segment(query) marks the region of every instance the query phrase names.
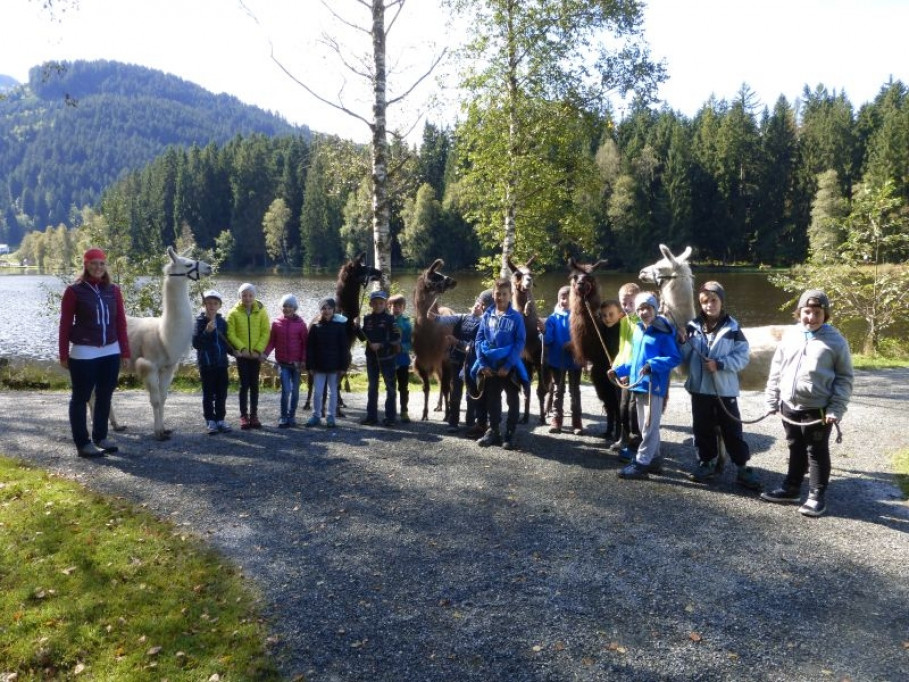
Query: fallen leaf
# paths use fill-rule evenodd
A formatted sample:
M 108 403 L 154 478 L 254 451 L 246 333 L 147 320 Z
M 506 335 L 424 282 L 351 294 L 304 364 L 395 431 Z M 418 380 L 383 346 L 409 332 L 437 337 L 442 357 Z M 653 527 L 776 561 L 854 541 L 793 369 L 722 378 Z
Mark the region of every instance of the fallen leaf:
M 66 568 L 61 571 L 64 575 L 69 575 L 73 573 L 73 572 L 77 570 L 75 566 L 71 566 L 71 567 Z
M 163 647 L 161 646 L 157 646 L 150 648 L 146 653 L 146 655 L 151 656 L 156 656 L 161 652 Z
M 567 648 L 567 644 L 565 642 L 561 641 L 557 641 L 553 646 L 553 648 L 557 651 L 563 651 Z
M 695 632 L 691 632 L 689 635 L 689 639 L 693 642 L 698 643 L 702 641 L 702 637 L 699 633 Z
M 85 671 L 86 667 L 84 663 L 79 663 L 74 667 L 73 671 L 74 675 L 78 675 Z
M 534 652 L 538 652 L 542 651 L 543 647 L 542 645 L 535 645 L 531 648 Z

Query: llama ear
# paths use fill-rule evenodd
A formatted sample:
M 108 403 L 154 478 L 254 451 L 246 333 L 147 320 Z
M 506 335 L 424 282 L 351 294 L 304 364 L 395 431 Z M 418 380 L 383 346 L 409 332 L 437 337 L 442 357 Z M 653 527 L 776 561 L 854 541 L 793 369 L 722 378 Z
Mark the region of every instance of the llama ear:
M 357 256 L 353 259 L 361 264 L 365 262 L 366 256 L 365 252 L 360 252 Z
M 506 263 L 512 273 L 513 273 L 518 270 L 518 268 L 514 263 L 510 255 L 506 258 Z
M 659 244 L 659 248 L 664 257 L 669 261 L 674 264 L 675 262 L 675 258 L 669 249 L 665 244 Z
M 436 259 L 432 264 L 429 269 L 429 271 L 433 272 L 444 265 L 444 261 L 441 259 Z
M 600 259 L 592 266 L 591 271 L 592 272 L 596 270 L 600 267 L 605 266 L 608 264 L 608 259 Z
M 573 257 L 569 257 L 567 262 L 569 269 L 573 271 L 579 269 L 578 265 Z
M 178 258 L 178 255 L 172 246 L 168 246 L 167 249 L 167 254 L 171 260 L 172 262 L 176 262 Z
M 525 267 L 529 267 L 533 262 L 536 258 L 537 254 L 532 254 L 525 264 Z
M 687 262 L 692 253 L 692 248 L 690 245 L 677 257 L 679 261 Z

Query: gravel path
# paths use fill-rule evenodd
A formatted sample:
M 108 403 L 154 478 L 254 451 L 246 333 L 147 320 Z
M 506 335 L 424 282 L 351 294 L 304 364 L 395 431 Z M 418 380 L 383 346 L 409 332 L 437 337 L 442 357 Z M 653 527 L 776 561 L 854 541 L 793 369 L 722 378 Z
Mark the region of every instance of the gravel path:
M 67 395 L 56 393 L 0 393 L 0 449 L 109 494 L 122 495 L 199 534 L 240 565 L 262 587 L 281 665 L 289 679 L 418 682 L 429 680 L 767 680 L 909 680 L 909 509 L 891 475 L 890 454 L 909 445 L 905 408 L 909 394 L 909 370 L 860 373 L 840 445 L 832 445 L 834 468 L 826 518 L 806 520 L 791 506 L 768 505 L 732 483 L 732 470 L 710 488 L 690 483 L 684 474 L 692 463 L 687 394 L 675 386 L 663 427 L 666 474 L 641 483 L 618 480 L 618 460 L 605 454 L 598 436 L 549 435 L 544 427 L 520 430 L 518 452 L 484 448 L 447 433 L 434 413 L 431 422 L 388 429 L 358 426 L 364 395 L 344 396 L 351 406 L 337 431 L 274 428 L 209 437 L 202 432 L 198 396 L 171 395 L 166 414 L 176 436 L 164 444 L 151 439 L 151 411 L 141 391 L 117 394 L 118 413 L 130 421 L 130 430 L 117 436 L 124 452 L 95 462 L 77 459 L 67 433 Z M 786 463 L 780 422 L 769 419 L 746 429 L 758 472 L 769 484 L 778 484 Z M 591 390 L 584 388 L 585 422 L 597 433 L 604 425 Z M 745 418 L 763 413 L 760 395 L 746 392 L 741 403 Z M 261 411 L 273 424 L 279 396 L 267 394 Z

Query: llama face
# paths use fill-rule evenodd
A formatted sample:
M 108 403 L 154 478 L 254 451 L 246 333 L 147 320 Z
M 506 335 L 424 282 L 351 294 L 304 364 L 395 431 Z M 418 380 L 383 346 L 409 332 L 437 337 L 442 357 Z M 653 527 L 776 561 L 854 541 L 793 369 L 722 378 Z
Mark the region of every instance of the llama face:
M 653 283 L 660 287 L 664 282 L 688 273 L 688 260 L 692 251 L 690 246 L 677 256 L 673 255 L 666 245 L 660 244 L 660 249 L 664 257 L 660 260 L 642 269 L 639 274 L 639 279 L 644 282 Z
M 572 257 L 568 263 L 571 272 L 570 279 L 571 292 L 579 301 L 588 301 L 598 295 L 598 284 L 596 279 L 593 274 L 605 261 L 598 261 L 593 264 L 585 264 L 577 263 Z
M 439 295 L 455 287 L 458 283 L 453 278 L 438 271 L 438 268 L 445 264 L 441 261 L 436 261 L 424 274 L 424 285 L 428 292 Z
M 171 262 L 165 266 L 164 271 L 167 276 L 176 277 L 184 276 L 192 280 L 197 281 L 202 277 L 206 277 L 212 275 L 213 269 L 211 265 L 204 261 L 191 259 L 176 253 L 172 247 L 168 247 L 167 253 L 171 260 Z
M 353 267 L 352 273 L 354 278 L 360 285 L 365 287 L 371 282 L 376 281 L 380 281 L 382 277 L 382 272 L 378 269 L 370 266 L 366 264 L 366 254 L 360 254 L 352 261 Z
M 512 284 L 515 292 L 528 293 L 532 291 L 534 283 L 534 277 L 530 267 L 531 264 L 535 258 L 533 255 L 524 265 L 517 265 L 508 257 L 507 264 L 512 274 Z

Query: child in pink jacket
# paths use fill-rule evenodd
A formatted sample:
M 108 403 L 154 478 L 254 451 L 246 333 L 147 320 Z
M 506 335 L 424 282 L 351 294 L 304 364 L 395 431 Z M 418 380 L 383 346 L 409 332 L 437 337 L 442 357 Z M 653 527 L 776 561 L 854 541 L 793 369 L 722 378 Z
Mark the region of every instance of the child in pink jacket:
M 278 424 L 279 428 L 296 426 L 295 415 L 298 404 L 301 373 L 305 368 L 308 331 L 305 321 L 297 314 L 298 304 L 295 296 L 288 294 L 281 298 L 282 315 L 272 323 L 269 340 L 263 354 L 266 358 L 274 349 L 276 360 L 280 369 L 281 389 L 281 414 Z

